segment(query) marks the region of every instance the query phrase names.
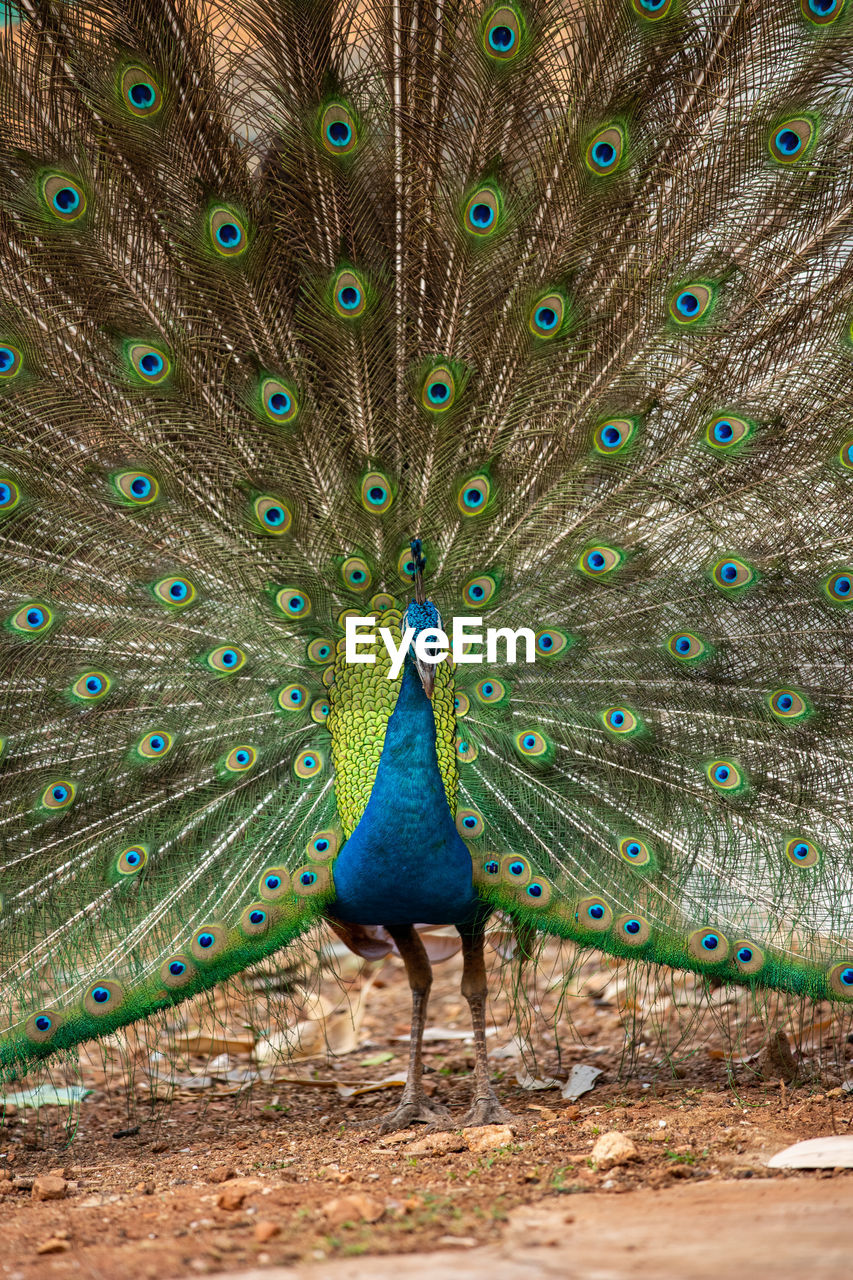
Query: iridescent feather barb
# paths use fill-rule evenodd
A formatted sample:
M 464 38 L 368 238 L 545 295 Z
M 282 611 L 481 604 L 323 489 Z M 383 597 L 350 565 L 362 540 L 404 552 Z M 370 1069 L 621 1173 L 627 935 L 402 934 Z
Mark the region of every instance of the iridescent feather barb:
M 849 0 L 634 0 L 431 5 L 296 0 L 205 8 L 191 0 L 24 0 L 3 30 L 0 63 L 0 548 L 2 601 L 0 759 L 0 1064 L 11 1077 L 45 1056 L 164 1009 L 277 951 L 325 916 L 356 946 L 383 924 L 406 956 L 422 1026 L 428 970 L 411 926 L 426 919 L 460 926 L 474 1026 L 483 1025 L 482 925 L 489 912 L 622 958 L 814 999 L 853 1000 L 850 657 L 853 596 L 853 273 Z M 462 614 L 533 635 L 535 662 L 440 663 L 433 687 L 410 661 L 395 680 L 381 645 L 373 667 L 346 662 L 342 637 L 351 615 L 375 615 L 392 636 Z M 480 1065 L 474 1119 L 494 1113 Z M 416 1053 L 405 1118 L 420 1118 Z

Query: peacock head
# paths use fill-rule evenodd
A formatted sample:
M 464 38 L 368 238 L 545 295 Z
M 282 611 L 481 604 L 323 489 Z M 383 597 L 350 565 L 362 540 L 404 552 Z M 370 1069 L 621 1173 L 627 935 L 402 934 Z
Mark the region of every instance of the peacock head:
M 409 647 L 408 656 L 414 663 L 427 697 L 432 698 L 435 685 L 436 663 L 428 660 L 430 656 L 435 656 L 444 652 L 442 645 L 427 643 L 417 644 L 418 638 L 423 632 L 443 631 L 441 615 L 433 601 L 416 599 L 409 604 L 405 614 L 404 627 L 410 627 L 414 633 Z
M 411 628 L 413 633 L 408 655 L 414 663 L 427 697 L 432 698 L 435 685 L 436 663 L 427 660 L 429 656 L 433 656 L 442 651 L 439 644 L 417 644 L 418 638 L 422 633 L 442 630 L 442 619 L 436 605 L 425 597 L 423 579 L 426 561 L 421 541 L 415 538 L 410 544 L 414 570 L 415 599 L 408 606 L 404 620 L 404 628 Z

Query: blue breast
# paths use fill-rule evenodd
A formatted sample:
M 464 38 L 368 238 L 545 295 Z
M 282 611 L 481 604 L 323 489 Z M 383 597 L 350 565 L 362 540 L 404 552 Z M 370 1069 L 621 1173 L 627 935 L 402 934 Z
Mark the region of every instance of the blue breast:
M 435 724 L 432 709 L 414 667 L 407 658 L 399 697 L 389 722 L 375 782 L 361 820 L 334 863 L 335 901 L 329 905 L 330 914 L 349 921 L 367 924 L 461 923 L 472 916 L 478 904 L 472 886 L 471 855 L 458 833 L 445 794 L 437 762 Z

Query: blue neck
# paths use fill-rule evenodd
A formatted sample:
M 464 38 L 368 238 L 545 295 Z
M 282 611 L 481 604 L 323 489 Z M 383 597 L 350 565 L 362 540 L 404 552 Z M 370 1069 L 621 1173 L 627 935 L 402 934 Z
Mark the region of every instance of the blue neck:
M 436 755 L 436 737 L 433 711 L 413 664 L 407 657 L 399 696 L 389 723 L 374 785 L 362 818 L 335 861 L 333 872 L 336 896 L 329 913 L 345 920 L 366 924 L 460 923 L 471 916 L 476 901 L 472 885 L 471 854 L 458 834 L 446 797 Z

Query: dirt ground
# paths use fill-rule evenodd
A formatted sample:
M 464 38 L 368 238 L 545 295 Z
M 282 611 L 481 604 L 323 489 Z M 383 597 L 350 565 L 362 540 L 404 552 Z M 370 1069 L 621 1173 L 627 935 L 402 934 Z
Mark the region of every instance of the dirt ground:
M 419 1255 L 415 1271 L 496 1277 L 555 1271 L 598 1280 L 635 1274 L 711 1277 L 756 1246 L 758 1214 L 777 1253 L 771 1275 L 846 1276 L 853 1243 L 853 1170 L 777 1171 L 765 1167 L 769 1156 L 800 1139 L 851 1132 L 853 1097 L 843 1086 L 853 1071 L 853 1040 L 827 1009 L 816 1010 L 807 1026 L 791 1019 L 784 1038 L 766 1046 L 755 1012 L 724 992 L 698 995 L 688 980 L 665 995 L 630 988 L 621 969 L 593 957 L 568 980 L 555 953 L 525 989 L 534 1010 L 519 1057 L 519 1030 L 509 1013 L 511 983 L 496 989 L 488 1045 L 497 1092 L 517 1120 L 507 1128 L 379 1135 L 377 1120 L 399 1096 L 399 1084 L 406 1067 L 409 996 L 402 965 L 394 958 L 368 966 L 349 959 L 312 997 L 295 982 L 287 994 L 288 1017 L 300 1040 L 289 1060 L 265 1063 L 276 1033 L 247 1029 L 230 1006 L 211 1021 L 198 1010 L 185 1011 L 169 1043 L 145 1046 L 147 1074 L 127 1067 L 143 1045 L 116 1042 L 82 1057 L 79 1080 L 93 1091 L 81 1101 L 70 1145 L 57 1107 L 10 1106 L 0 1129 L 0 1276 L 2 1280 L 183 1278 L 296 1266 L 304 1276 L 404 1275 L 412 1268 L 377 1255 Z M 436 968 L 426 1056 L 428 1089 L 460 1118 L 468 1105 L 473 1053 L 457 956 Z M 601 1070 L 593 1088 L 574 1101 L 564 1097 L 566 1081 L 578 1063 Z M 153 1067 L 162 1079 L 164 1061 L 173 1075 L 169 1107 L 149 1103 Z M 614 1130 L 628 1139 L 612 1168 L 596 1143 Z M 572 1270 L 559 1250 L 572 1241 Z M 562 1000 L 557 1032 L 549 1024 Z

